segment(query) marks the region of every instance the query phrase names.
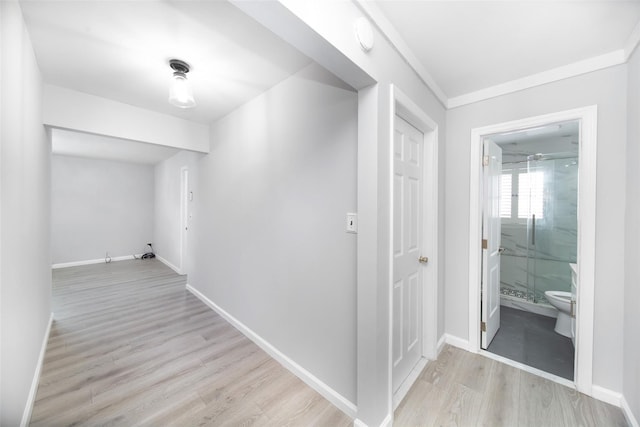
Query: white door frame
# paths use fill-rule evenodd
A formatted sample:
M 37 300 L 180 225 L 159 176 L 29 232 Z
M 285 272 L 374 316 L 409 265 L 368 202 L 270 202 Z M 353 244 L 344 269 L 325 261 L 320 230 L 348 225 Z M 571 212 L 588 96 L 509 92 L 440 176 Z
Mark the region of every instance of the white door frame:
M 438 283 L 438 243 L 439 239 L 438 216 L 438 125 L 415 103 L 394 85 L 390 85 L 391 94 L 390 99 L 390 123 L 394 123 L 396 115 L 401 117 L 422 132 L 424 136 L 423 149 L 423 225 L 422 248 L 424 255 L 429 257 L 429 261 L 423 272 L 423 329 L 422 346 L 423 368 L 427 359 L 435 359 L 437 355 Z M 392 384 L 393 358 L 392 334 L 393 328 L 393 259 L 393 221 L 390 221 L 389 237 L 389 296 L 389 371 L 390 408 L 395 409 L 409 390 L 411 385 L 417 378 L 419 372 L 410 375 L 394 396 Z M 389 199 L 393 201 L 393 153 L 394 127 L 393 124 L 390 128 L 389 142 L 389 175 L 391 194 Z M 389 209 L 389 217 L 393 219 L 393 206 L 390 202 Z
M 576 329 L 576 351 L 574 383 L 579 392 L 592 395 L 593 338 L 595 267 L 596 195 L 597 105 L 533 117 L 472 129 L 471 136 L 470 157 L 469 268 L 469 351 L 480 352 L 480 303 L 481 257 L 482 210 L 481 191 L 482 180 L 481 173 L 482 140 L 489 135 L 542 126 L 549 124 L 572 120 L 580 120 L 579 177 L 578 202 L 578 270 L 579 282 L 577 298 Z
M 188 235 L 189 217 L 189 169 L 186 165 L 180 168 L 180 265 L 179 269 L 181 274 L 187 274 L 186 264 Z

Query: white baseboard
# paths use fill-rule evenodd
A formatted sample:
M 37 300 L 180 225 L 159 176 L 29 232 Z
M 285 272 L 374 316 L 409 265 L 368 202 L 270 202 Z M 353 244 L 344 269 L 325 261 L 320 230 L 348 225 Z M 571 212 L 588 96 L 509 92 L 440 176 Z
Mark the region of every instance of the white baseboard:
M 392 415 L 388 414 L 379 426 L 380 427 L 391 427 L 392 425 Z M 369 427 L 368 425 L 359 419 L 355 418 L 354 421 L 353 426 L 356 427 Z
M 100 259 L 96 259 L 79 261 L 53 264 L 51 267 L 53 269 L 72 267 L 86 265 L 94 264 L 105 263 L 105 257 Z M 141 254 L 130 255 L 117 257 L 112 257 L 110 262 L 116 262 L 118 261 L 138 259 L 143 255 Z
M 355 418 L 357 410 L 355 405 L 312 374 L 299 365 L 237 319 L 217 305 L 204 295 L 187 283 L 186 289 L 225 319 L 287 369 L 333 404 L 351 418 Z
M 615 406 L 620 407 L 621 405 L 622 396 L 621 393 L 615 392 L 603 387 L 596 385 L 592 385 L 591 396 L 595 399 L 608 403 Z
M 170 268 L 175 272 L 180 275 L 182 275 L 181 271 L 174 265 L 162 257 L 160 255 L 156 254 L 156 258 L 161 262 Z
M 444 334 L 444 338 L 446 343 L 458 348 L 462 349 L 466 351 L 471 351 L 469 341 L 449 334 Z
M 640 425 L 638 421 L 635 417 L 624 396 L 625 395 L 622 395 L 620 405 L 624 415 L 630 427 L 640 427 Z
M 429 362 L 426 358 L 422 357 L 415 366 L 404 381 L 399 387 L 392 397 L 393 405 L 394 412 L 406 396 L 410 390 L 413 385 Z
M 20 425 L 20 427 L 25 427 L 29 425 L 37 391 L 38 390 L 40 375 L 43 363 L 48 341 L 52 325 L 54 315 L 52 312 L 44 335 L 38 360 L 32 381 L 31 387 L 28 396 Z
M 436 358 L 438 358 L 443 349 L 445 344 L 446 344 L 446 334 L 443 334 L 440 338 L 437 343 L 436 354 Z

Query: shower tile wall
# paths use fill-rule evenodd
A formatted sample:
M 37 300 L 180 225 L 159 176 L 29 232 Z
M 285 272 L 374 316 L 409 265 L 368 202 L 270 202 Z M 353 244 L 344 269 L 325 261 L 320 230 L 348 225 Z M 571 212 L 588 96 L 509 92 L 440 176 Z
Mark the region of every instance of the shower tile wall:
M 506 249 L 501 258 L 501 294 L 515 296 L 537 302 L 545 303 L 544 292 L 548 290 L 570 291 L 571 273 L 569 263 L 575 263 L 577 258 L 577 202 L 578 168 L 576 159 L 545 160 L 537 162 L 536 169 L 545 171 L 544 198 L 544 217 L 536 220 L 535 249 L 527 245 L 528 234 L 526 219 L 516 223 L 503 220 L 502 227 L 501 246 Z

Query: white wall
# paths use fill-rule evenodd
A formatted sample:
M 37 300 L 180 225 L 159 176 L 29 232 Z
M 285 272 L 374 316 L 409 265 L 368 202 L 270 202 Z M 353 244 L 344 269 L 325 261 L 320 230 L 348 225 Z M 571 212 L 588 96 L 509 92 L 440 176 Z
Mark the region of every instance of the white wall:
M 638 305 L 640 298 L 640 249 L 638 245 L 640 241 L 640 194 L 638 187 L 640 179 L 640 49 L 637 49 L 629 61 L 628 70 L 627 127 L 627 142 L 626 161 L 627 166 L 626 189 L 625 257 L 624 321 L 623 340 L 624 344 L 623 385 L 623 393 L 626 401 L 633 413 L 636 421 L 640 421 L 640 334 L 637 329 L 640 324 L 640 311 Z
M 390 422 L 393 414 L 391 401 L 390 374 L 390 295 L 389 270 L 390 248 L 390 225 L 389 206 L 391 202 L 391 154 L 392 116 L 391 83 L 409 96 L 438 126 L 439 144 L 438 151 L 440 164 L 444 164 L 446 124 L 445 110 L 434 95 L 385 36 L 374 26 L 375 47 L 369 52 L 363 52 L 354 36 L 353 27 L 356 20 L 366 14 L 361 8 L 364 3 L 348 2 L 323 2 L 311 0 L 285 0 L 277 2 L 252 2 L 232 1 L 240 8 L 317 62 L 358 89 L 358 199 L 359 229 L 357 249 L 357 361 L 357 420 L 359 425 L 375 426 Z M 444 269 L 444 241 L 441 234 L 438 240 L 438 253 L 428 255 L 438 259 L 432 265 L 438 265 L 438 293 L 439 305 L 437 330 L 440 337 L 444 331 L 443 299 L 444 293 L 444 281 L 441 273 Z M 444 168 L 439 168 L 439 212 L 440 230 L 444 229 Z
M 445 260 L 445 323 L 447 333 L 464 340 L 468 339 L 468 294 L 469 196 L 470 133 L 472 128 L 596 104 L 598 105 L 598 128 L 597 179 L 595 308 L 593 378 L 595 384 L 617 392 L 622 391 L 622 336 L 624 293 L 624 241 L 626 123 L 626 67 L 622 65 L 465 106 L 449 110 L 447 114 L 448 133 L 447 140 L 445 191 L 446 195 Z
M 154 201 L 154 168 L 150 165 L 58 155 L 52 155 L 52 209 L 51 213 L 52 235 L 52 263 L 56 264 L 100 259 L 104 259 L 107 251 L 111 257 L 129 256 L 142 253 L 148 249 L 146 244 L 153 241 Z
M 188 268 L 184 265 L 181 255 L 181 168 L 187 167 L 189 175 L 189 191 L 193 192 L 195 197 L 199 197 L 196 187 L 197 173 L 197 162 L 202 155 L 191 152 L 183 151 L 160 163 L 155 166 L 155 206 L 154 229 L 154 247 L 156 255 L 175 270 L 184 274 L 188 272 Z M 189 212 L 193 215 L 193 210 L 189 208 Z M 184 264 L 187 264 L 188 259 L 184 259 Z M 189 202 L 189 207 L 194 203 Z M 185 258 L 189 257 L 185 253 Z
M 1 75 L 1 90 L 0 197 L 0 368 L 0 426 L 15 426 L 20 424 L 25 410 L 30 414 L 29 395 L 38 367 L 38 361 L 49 324 L 51 287 L 50 258 L 50 184 L 50 142 L 41 123 L 41 101 L 42 80 L 20 10 L 18 2 L 4 2 L 0 3 Z
M 261 337 L 347 399 L 354 402 L 356 395 L 356 235 L 345 233 L 346 213 L 356 211 L 357 96 L 341 82 L 317 65 L 313 64 L 211 126 L 211 152 L 198 163 L 199 194 L 195 197 L 192 227 L 194 269 L 188 273 L 190 284 Z

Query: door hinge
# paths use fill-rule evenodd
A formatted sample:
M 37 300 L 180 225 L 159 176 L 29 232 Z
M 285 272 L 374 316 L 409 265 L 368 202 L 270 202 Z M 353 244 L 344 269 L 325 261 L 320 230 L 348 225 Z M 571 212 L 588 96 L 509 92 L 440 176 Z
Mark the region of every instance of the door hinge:
M 487 249 L 488 247 L 488 243 L 487 239 L 482 239 L 482 249 Z
M 485 167 L 489 165 L 489 156 L 484 156 L 483 159 L 483 166 L 485 166 Z
M 482 332 L 486 332 L 487 330 L 486 322 L 481 322 L 481 330 Z

